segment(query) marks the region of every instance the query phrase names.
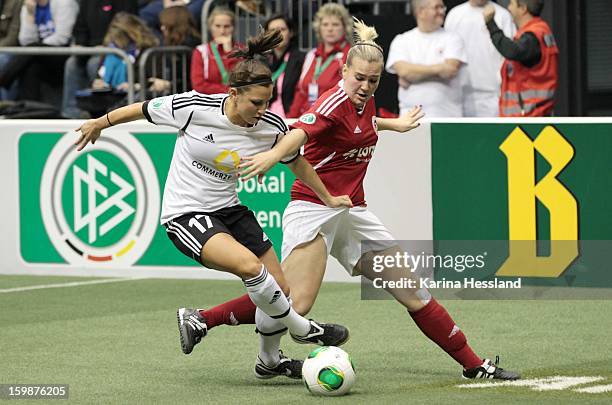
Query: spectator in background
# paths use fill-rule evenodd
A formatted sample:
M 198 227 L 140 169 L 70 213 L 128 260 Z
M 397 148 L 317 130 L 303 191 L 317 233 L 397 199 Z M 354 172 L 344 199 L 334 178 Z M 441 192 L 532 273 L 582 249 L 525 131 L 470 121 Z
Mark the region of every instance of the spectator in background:
M 69 45 L 80 4 L 75 0 L 25 0 L 20 13 L 20 27 L 18 37 L 21 46 L 65 46 Z M 67 56 L 59 55 L 42 56 L 26 55 L 13 56 L 7 70 L 7 76 L 0 81 L 13 80 L 19 75 L 19 99 L 24 100 L 44 101 L 55 104 L 61 97 L 62 91 L 63 67 Z
M 461 39 L 457 34 L 446 31 L 442 26 L 447 8 L 442 0 L 412 0 L 412 8 L 418 27 L 395 37 L 391 43 L 386 67 L 386 71 L 398 75 L 399 85 L 398 94 L 400 115 L 404 115 L 416 105 L 422 105 L 424 113 L 429 117 L 462 117 L 462 89 L 466 79 L 461 66 L 467 62 L 467 56 Z
M 94 116 L 126 103 L 126 92 L 129 88 L 127 76 L 127 65 L 124 59 L 114 54 L 108 54 L 103 57 L 102 65 L 98 71 L 98 77 L 94 79 L 89 89 L 85 89 L 77 91 L 77 102 L 79 107 Z M 119 12 L 113 17 L 103 40 L 103 46 L 119 49 L 127 53 L 132 63 L 136 63 L 138 58 L 145 49 L 158 45 L 159 41 L 157 37 L 141 18 L 125 12 Z
M 51 46 L 64 46 L 70 43 L 72 36 L 72 31 L 75 24 L 79 8 L 79 3 L 75 0 L 25 0 L 20 14 L 21 22 L 18 38 L 21 45 L 24 46 L 35 44 Z
M 20 22 L 20 11 L 23 4 L 23 0 L 2 0 L 0 3 L 0 47 L 12 47 L 19 46 L 18 37 Z M 8 90 L 4 87 L 0 88 L 0 100 L 14 100 L 17 95 L 16 83 L 13 83 Z M 0 72 L 4 71 L 12 57 L 11 54 L 0 53 Z
M 347 10 L 341 4 L 329 3 L 321 7 L 315 15 L 313 26 L 319 42 L 318 46 L 307 53 L 302 69 L 300 79 L 295 91 L 295 97 L 286 117 L 296 118 L 302 115 L 317 99 L 320 95 L 337 84 L 342 78 L 342 69 L 351 46 L 350 40 L 352 33 L 352 20 Z
M 175 6 L 186 6 L 194 18 L 198 31 L 200 28 L 201 14 L 204 0 L 154 0 L 149 2 L 141 8 L 138 14 L 155 33 L 158 37 L 162 37 L 160 20 L 159 15 L 163 9 Z
M 201 38 L 191 14 L 187 8 L 183 6 L 172 6 L 161 11 L 159 16 L 161 25 L 161 31 L 163 36 L 162 43 L 163 46 L 187 46 L 193 49 L 201 43 Z M 174 93 L 188 91 L 191 89 L 190 83 L 185 83 L 184 89 L 182 79 L 178 72 L 182 72 L 183 66 L 179 59 L 174 67 L 171 58 L 167 58 L 165 67 L 168 72 L 172 72 L 173 66 L 176 70 L 177 74 L 174 90 L 170 81 L 160 78 L 153 77 L 148 80 L 152 83 L 149 90 L 156 93 L 168 94 L 173 90 Z M 190 67 L 186 66 L 187 70 Z
M 138 10 L 138 0 L 83 0 L 81 5 L 73 31 L 74 46 L 84 46 L 91 47 L 101 45 L 113 17 L 120 11 L 137 14 Z M 87 87 L 96 77 L 102 56 L 80 56 L 74 55 L 69 57 L 65 64 L 62 109 L 62 116 L 75 119 L 87 117 L 87 113 L 77 108 L 76 95 L 77 90 Z
M 142 51 L 150 47 L 156 46 L 160 43 L 152 31 L 143 20 L 134 15 L 124 12 L 120 12 L 113 17 L 103 41 L 104 46 L 117 48 L 126 52 L 134 64 Z M 92 85 L 93 90 L 109 88 L 125 91 L 128 89 L 126 62 L 118 56 L 113 54 L 104 55 L 103 63 L 99 73 L 100 78 L 95 79 Z
M 2 0 L 0 3 L 0 47 L 20 46 L 19 45 L 18 37 L 20 25 L 20 13 L 23 4 L 23 0 Z
M 499 99 L 501 83 L 500 69 L 503 62 L 503 57 L 495 48 L 491 42 L 489 34 L 483 19 L 483 11 L 485 6 L 490 5 L 496 9 L 495 20 L 506 36 L 513 37 L 516 30 L 510 13 L 504 8 L 489 0 L 469 0 L 464 3 L 452 8 L 447 15 L 444 26 L 446 31 L 457 33 L 466 45 L 468 82 L 463 91 L 463 114 L 467 117 L 495 117 L 499 115 Z
M 233 48 L 242 45 L 235 42 L 233 37 L 235 22 L 235 14 L 227 8 L 223 7 L 216 7 L 211 13 L 208 18 L 207 23 L 212 39 L 209 43 L 200 45 L 194 50 L 191 60 L 191 80 L 193 89 L 201 93 L 210 94 L 226 93 L 229 89 L 228 83 L 229 72 L 240 59 L 230 57 Z
M 188 46 L 194 48 L 201 43 L 201 37 L 192 15 L 186 7 L 182 6 L 175 6 L 162 10 L 159 15 L 161 26 L 161 31 L 163 35 L 162 42 L 162 46 Z
M 283 37 L 283 41 L 273 50 L 270 67 L 273 73 L 272 78 L 274 85 L 273 97 L 270 103 L 269 110 L 284 118 L 286 117 L 294 98 L 295 88 L 298 83 L 305 55 L 304 53 L 300 51 L 295 40 L 295 34 L 292 22 L 286 15 L 278 14 L 268 19 L 264 27 L 267 30 L 271 30 L 276 29 L 280 31 Z
M 554 108 L 554 97 L 558 81 L 558 49 L 551 29 L 547 23 L 539 17 L 544 5 L 544 0 L 510 0 L 508 9 L 518 28 L 514 41 L 506 37 L 495 21 L 496 9 L 491 5 L 486 7 L 483 14 L 493 44 L 506 59 L 501 70 L 502 80 L 501 95 L 499 100 L 500 116 L 551 116 Z

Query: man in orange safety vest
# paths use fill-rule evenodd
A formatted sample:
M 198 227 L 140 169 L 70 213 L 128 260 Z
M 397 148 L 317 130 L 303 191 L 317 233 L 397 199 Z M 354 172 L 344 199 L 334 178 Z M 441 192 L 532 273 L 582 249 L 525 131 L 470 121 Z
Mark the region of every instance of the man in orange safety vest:
M 553 112 L 555 91 L 558 83 L 558 49 L 551 28 L 544 20 L 539 17 L 544 5 L 544 0 L 510 0 L 508 8 L 518 29 L 513 41 L 507 38 L 496 24 L 494 20 L 495 9 L 490 5 L 482 12 L 494 46 L 506 58 L 501 69 L 502 82 L 501 93 L 499 102 L 500 116 L 510 117 L 531 116 L 551 116 Z

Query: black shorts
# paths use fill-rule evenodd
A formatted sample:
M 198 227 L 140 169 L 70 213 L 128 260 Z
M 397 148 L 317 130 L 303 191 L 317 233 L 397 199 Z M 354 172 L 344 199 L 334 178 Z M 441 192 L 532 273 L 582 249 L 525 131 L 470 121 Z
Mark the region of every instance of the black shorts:
M 260 226 L 251 210 L 241 204 L 212 212 L 197 212 L 186 214 L 168 221 L 164 224 L 167 234 L 177 248 L 187 256 L 201 264 L 201 251 L 206 242 L 214 235 L 218 233 L 227 233 L 258 257 L 262 255 L 271 248 L 272 244 Z

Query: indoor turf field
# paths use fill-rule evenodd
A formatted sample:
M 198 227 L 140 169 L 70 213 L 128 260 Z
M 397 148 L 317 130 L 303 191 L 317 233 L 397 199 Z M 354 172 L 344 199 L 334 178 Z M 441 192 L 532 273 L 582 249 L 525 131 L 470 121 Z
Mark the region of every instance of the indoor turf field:
M 603 377 L 584 384 L 571 383 L 567 378 L 545 386 L 465 388 L 457 386 L 470 382 L 460 378 L 460 367 L 423 336 L 403 309 L 393 301 L 364 301 L 360 299 L 359 284 L 325 283 L 312 314 L 313 319 L 343 323 L 351 329 L 351 340 L 343 347 L 352 357 L 357 371 L 357 383 L 348 396 L 336 398 L 319 398 L 311 396 L 301 382 L 280 377 L 262 382 L 254 377 L 253 370 L 258 344 L 253 325 L 214 328 L 189 357 L 180 351 L 175 312 L 178 306 L 207 307 L 242 294 L 244 289 L 238 281 L 147 279 L 77 285 L 55 288 L 49 286 L 100 280 L 89 278 L 0 275 L 0 384 L 16 383 L 69 384 L 69 402 L 115 404 L 148 403 L 243 403 L 307 404 L 312 403 L 392 403 L 396 404 L 519 403 L 525 404 L 612 403 L 612 391 L 587 393 L 574 390 L 612 384 L 612 301 L 443 301 L 447 308 L 466 334 L 473 348 L 484 356 L 500 355 L 502 367 L 520 371 L 525 379 L 554 377 Z M 286 355 L 303 358 L 311 347 L 296 344 L 284 337 L 282 346 Z M 27 290 L 32 285 L 47 287 Z

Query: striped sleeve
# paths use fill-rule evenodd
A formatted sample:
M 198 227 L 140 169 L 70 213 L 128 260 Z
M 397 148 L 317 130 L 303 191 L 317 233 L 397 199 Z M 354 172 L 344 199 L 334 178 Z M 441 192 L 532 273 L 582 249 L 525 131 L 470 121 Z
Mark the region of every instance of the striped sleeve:
M 277 130 L 277 135 L 271 147 L 272 149 L 289 130 L 289 128 L 282 117 L 270 111 L 266 111 L 264 115 L 262 116 L 262 120 L 273 127 L 276 132 Z M 286 164 L 293 162 L 299 155 L 299 150 L 297 152 L 289 156 L 287 156 L 280 161 L 281 163 Z
M 337 87 L 336 91 L 326 93 L 325 95 L 318 99 L 316 103 L 291 126 L 291 128 L 298 128 L 305 131 L 309 139 L 313 139 L 324 135 L 332 128 L 338 124 L 343 115 L 347 113 L 345 106 L 348 99 L 347 95 L 341 87 Z
M 195 109 L 206 107 L 220 107 L 222 101 L 222 97 L 215 95 L 204 95 L 194 91 L 157 98 L 147 101 L 143 105 L 143 113 L 149 122 L 159 125 L 165 125 L 184 130 L 189 125 Z
M 280 132 L 284 133 L 288 131 L 288 127 L 285 122 L 283 118 L 276 114 L 268 110 L 264 114 L 261 119 L 268 124 L 272 126 Z

